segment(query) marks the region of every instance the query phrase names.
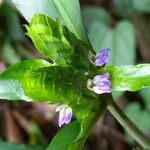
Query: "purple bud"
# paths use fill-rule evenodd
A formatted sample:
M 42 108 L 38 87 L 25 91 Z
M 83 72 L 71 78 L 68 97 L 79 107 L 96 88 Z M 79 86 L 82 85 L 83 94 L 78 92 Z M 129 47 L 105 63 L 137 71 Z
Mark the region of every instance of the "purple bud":
M 72 115 L 72 109 L 66 105 L 61 105 L 56 108 L 56 112 L 59 112 L 58 123 L 58 124 L 60 128 L 63 124 L 67 124 L 71 121 Z
M 93 80 L 89 79 L 91 80 L 88 80 L 88 82 L 87 87 L 91 90 L 95 92 L 97 94 L 110 93 L 111 91 L 111 87 L 110 89 L 111 85 L 111 82 L 107 79 L 111 76 L 107 73 L 106 74 L 100 75 L 95 76 Z
M 96 54 L 96 58 L 95 63 L 96 66 L 101 66 L 108 62 L 108 51 L 111 49 L 108 48 L 106 48 L 102 50 Z

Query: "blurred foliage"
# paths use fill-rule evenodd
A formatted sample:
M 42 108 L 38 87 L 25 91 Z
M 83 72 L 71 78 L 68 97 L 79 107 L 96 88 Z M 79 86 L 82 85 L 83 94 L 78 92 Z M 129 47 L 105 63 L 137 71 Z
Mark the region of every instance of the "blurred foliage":
M 123 17 L 131 17 L 135 15 L 138 15 L 142 13 L 150 13 L 150 0 L 112 0 L 114 1 L 114 5 L 117 9 L 119 15 Z
M 39 145 L 35 146 L 31 145 L 19 144 L 14 144 L 2 141 L 0 141 L 0 149 L 5 150 L 45 150 L 45 146 L 41 146 Z
M 140 94 L 143 98 L 144 104 L 145 102 L 145 106 L 150 112 L 150 88 L 146 88 L 141 90 L 140 89 Z
M 24 39 L 24 35 L 21 25 L 19 18 L 15 11 L 7 4 L 4 4 L 0 6 L 0 17 L 4 18 L 4 25 L 3 23 L 5 30 L 4 29 L 5 33 L 5 36 L 8 36 L 6 37 L 16 42 L 22 41 Z
M 135 103 L 130 103 L 126 109 L 126 113 L 127 115 L 133 123 L 135 123 L 138 128 L 146 134 L 150 129 L 150 111 L 149 113 L 146 109 L 142 109 L 139 104 L 134 102 Z M 127 132 L 128 138 L 131 142 L 133 142 L 133 140 L 129 134 Z
M 0 5 L 0 44 L 1 55 L 0 56 L 0 60 L 2 60 L 5 64 L 10 65 L 14 64 L 21 61 L 22 59 L 33 58 L 33 55 L 31 54 L 31 50 L 30 52 L 27 47 L 30 47 L 23 44 L 28 43 L 28 42 L 25 37 L 23 25 L 21 25 L 21 21 L 17 13 L 9 4 L 5 3 L 4 3 Z

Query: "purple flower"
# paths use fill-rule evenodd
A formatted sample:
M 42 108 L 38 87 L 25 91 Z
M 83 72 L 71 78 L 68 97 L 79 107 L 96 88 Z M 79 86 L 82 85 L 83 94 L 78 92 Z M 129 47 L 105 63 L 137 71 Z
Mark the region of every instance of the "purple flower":
M 97 53 L 96 56 L 95 65 L 97 66 L 101 66 L 108 62 L 108 51 L 111 49 L 108 48 L 104 48 L 104 49 Z
M 87 85 L 88 89 L 93 91 L 97 94 L 110 93 L 111 91 L 111 87 L 110 89 L 111 85 L 111 82 L 107 79 L 110 77 L 109 73 L 105 73 L 107 74 L 99 75 L 95 76 L 93 80 L 89 79 L 87 83 Z
M 66 105 L 61 105 L 56 108 L 56 112 L 59 112 L 58 123 L 58 124 L 60 128 L 63 124 L 67 124 L 71 121 L 72 115 L 72 109 Z

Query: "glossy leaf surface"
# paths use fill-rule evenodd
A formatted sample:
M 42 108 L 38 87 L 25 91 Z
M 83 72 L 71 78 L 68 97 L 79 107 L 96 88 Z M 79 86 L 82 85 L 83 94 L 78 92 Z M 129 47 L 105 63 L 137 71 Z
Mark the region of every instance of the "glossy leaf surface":
M 148 64 L 139 64 L 141 65 L 121 66 L 109 66 L 105 68 L 104 68 L 102 72 L 109 72 L 111 76 L 110 80 L 111 80 L 112 85 L 112 89 L 114 90 L 121 91 L 136 91 L 150 86 L 150 65 Z
M 15 65 L 11 67 L 5 71 L 0 75 L 0 96 L 1 98 L 12 99 L 23 99 L 28 97 L 32 99 L 43 100 L 48 100 L 54 102 L 74 100 L 78 99 L 81 95 L 80 87 L 82 82 L 77 83 L 79 82 L 76 81 L 80 81 L 80 73 L 76 72 L 74 72 L 74 70 L 70 68 L 65 68 L 53 66 L 47 62 L 43 60 L 28 60 L 30 61 L 25 61 Z
M 43 60 L 27 60 L 29 61 L 24 61 L 20 63 L 16 64 L 9 68 L 0 75 L 0 98 L 3 99 L 16 100 L 37 101 L 41 102 L 45 101 L 51 103 L 65 103 L 72 107 L 73 111 L 75 114 L 77 118 L 82 119 L 88 116 L 95 105 L 90 100 L 97 97 L 90 92 L 90 94 L 87 94 L 89 91 L 86 86 L 86 82 L 87 80 L 85 77 L 84 72 L 75 70 L 73 68 L 69 67 L 65 67 L 65 68 L 57 66 L 53 66 L 49 63 Z

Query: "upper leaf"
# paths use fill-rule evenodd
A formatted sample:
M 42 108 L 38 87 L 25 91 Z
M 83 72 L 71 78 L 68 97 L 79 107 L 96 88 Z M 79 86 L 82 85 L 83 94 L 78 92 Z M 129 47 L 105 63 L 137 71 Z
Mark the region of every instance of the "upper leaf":
M 136 91 L 140 89 L 145 88 L 150 86 L 150 64 L 140 64 L 140 65 L 133 66 L 135 65 L 127 66 L 109 66 L 103 69 L 102 72 L 109 72 L 111 76 L 110 80 L 111 80 L 112 85 L 112 89 L 114 90 L 121 91 Z
M 70 41 L 68 41 L 66 37 L 68 36 L 68 39 L 70 35 L 65 32 L 67 32 L 58 19 L 56 22 L 49 18 L 49 17 L 42 15 L 35 15 L 33 18 L 31 24 L 30 22 L 30 26 L 26 26 L 26 27 L 28 31 L 27 35 L 28 34 L 34 43 L 36 47 L 45 57 L 53 59 L 58 65 L 65 66 L 69 63 L 71 62 L 71 56 L 73 53 L 73 45 L 72 47 Z M 65 35 L 66 34 L 68 35 Z
M 66 66 L 71 66 L 79 68 L 79 66 L 84 66 L 84 68 L 88 68 L 89 63 L 88 58 L 88 48 L 86 44 L 79 40 L 70 32 L 69 32 L 67 28 L 61 24 L 60 20 L 54 21 L 47 16 L 38 14 L 34 16 L 29 26 L 26 26 L 28 33 L 27 33 L 30 37 L 34 43 L 36 47 L 45 57 L 50 58 L 54 61 L 57 65 L 65 67 Z
M 7 0 L 14 3 L 15 5 L 20 11 L 26 19 L 30 22 L 32 18 L 35 14 L 43 14 L 48 16 L 54 20 L 56 20 L 56 18 L 61 18 L 62 21 L 72 33 L 74 33 L 77 38 L 84 41 L 88 44 L 90 44 L 89 43 L 86 36 L 82 22 L 80 10 L 79 1 L 77 0 L 43 0 L 45 1 L 37 0 Z

